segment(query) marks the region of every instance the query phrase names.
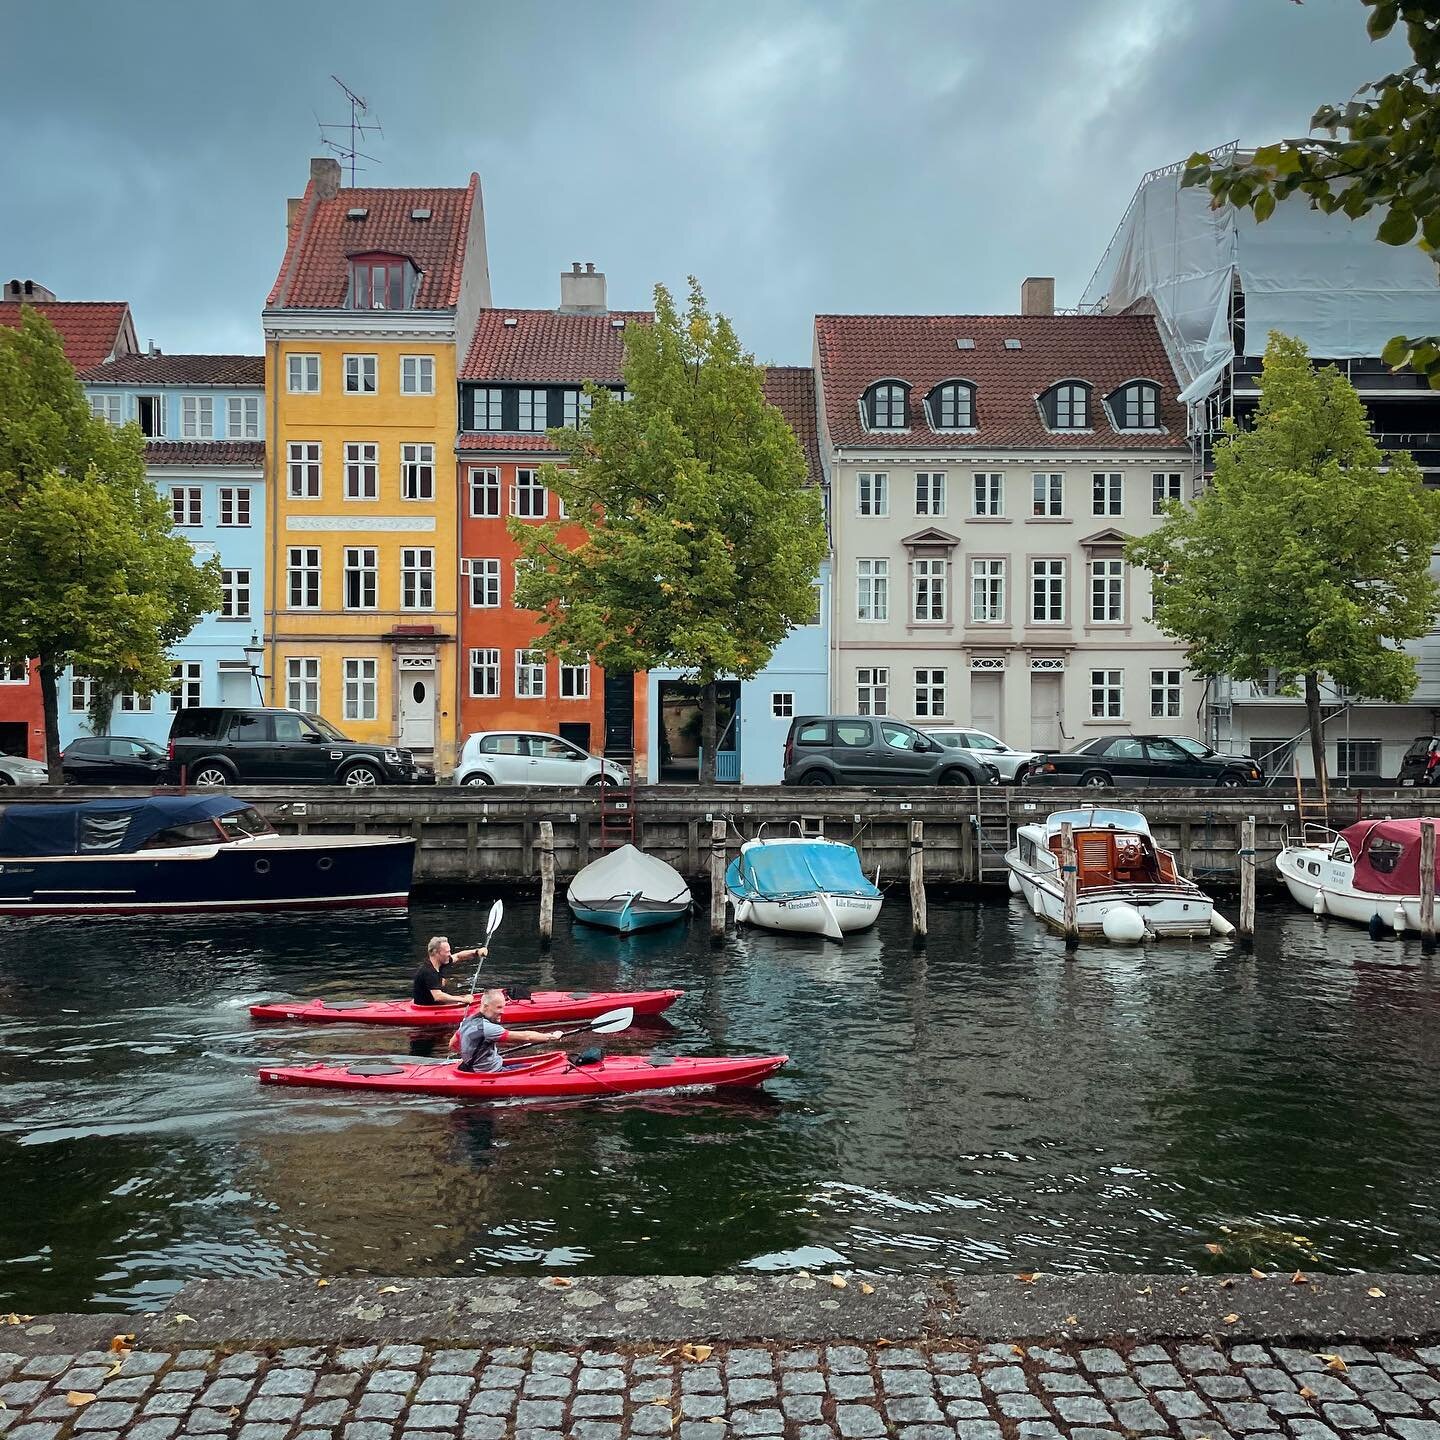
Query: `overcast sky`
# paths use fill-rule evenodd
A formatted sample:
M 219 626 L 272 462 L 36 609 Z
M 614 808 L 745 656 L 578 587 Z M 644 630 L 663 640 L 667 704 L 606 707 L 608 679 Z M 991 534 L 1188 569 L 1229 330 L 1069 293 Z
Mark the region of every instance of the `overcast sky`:
M 612 308 L 645 308 L 656 280 L 680 287 L 693 272 L 762 362 L 807 363 L 814 312 L 1013 312 L 1024 275 L 1054 274 L 1059 304 L 1075 303 L 1144 171 L 1233 138 L 1250 144 L 1302 132 L 1317 102 L 1339 99 L 1407 59 L 1403 43 L 1367 41 L 1361 0 L 845 0 L 454 0 L 450 3 L 264 0 L 228 7 L 189 0 L 5 0 L 0 122 L 0 278 L 36 278 L 65 299 L 128 299 L 140 334 L 168 351 L 260 351 L 259 313 L 283 251 L 285 197 L 302 192 L 321 121 L 348 116 L 332 72 L 365 97 L 384 130 L 361 146 L 382 161 L 360 183 L 463 186 L 473 169 L 482 177 L 494 303 L 546 307 L 558 303 L 558 271 L 589 259 L 607 274 Z

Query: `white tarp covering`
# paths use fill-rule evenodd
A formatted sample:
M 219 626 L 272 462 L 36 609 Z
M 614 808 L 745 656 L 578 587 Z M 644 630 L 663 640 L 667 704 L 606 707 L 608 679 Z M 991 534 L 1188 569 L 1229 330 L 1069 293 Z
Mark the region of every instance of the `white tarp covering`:
M 1435 264 L 1415 246 L 1391 247 L 1374 238 L 1382 216 L 1378 211 L 1357 221 L 1311 210 L 1304 195 L 1280 202 L 1270 220 L 1258 225 L 1250 213 L 1225 206 L 1212 211 L 1207 189 L 1181 189 L 1181 166 L 1145 178 L 1080 302 L 1116 313 L 1144 297 L 1150 297 L 1185 388 L 1181 398 L 1191 402 L 1208 394 L 1232 357 L 1228 298 L 1237 273 L 1245 296 L 1245 354 L 1262 355 L 1272 329 L 1301 338 L 1316 358 L 1337 359 L 1377 356 L 1392 336 L 1440 333 L 1440 285 Z

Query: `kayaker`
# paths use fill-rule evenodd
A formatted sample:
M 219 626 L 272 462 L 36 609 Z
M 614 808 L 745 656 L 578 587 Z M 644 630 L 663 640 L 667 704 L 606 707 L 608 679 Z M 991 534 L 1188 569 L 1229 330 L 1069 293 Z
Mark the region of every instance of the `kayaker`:
M 449 938 L 437 935 L 428 941 L 426 958 L 417 970 L 412 982 L 412 1000 L 415 1005 L 458 1005 L 472 1003 L 476 997 L 472 994 L 449 994 L 443 987 L 442 971 L 448 964 L 469 959 L 482 958 L 488 953 L 486 947 L 478 947 L 452 954 Z
M 458 1069 L 463 1072 L 491 1073 L 503 1069 L 503 1061 L 497 1046 L 500 1041 L 510 1040 L 526 1043 L 540 1043 L 557 1041 L 563 1037 L 564 1031 L 547 1032 L 523 1030 L 508 1030 L 498 1022 L 506 1001 L 506 993 L 499 989 L 488 989 L 481 997 L 478 1010 L 462 1023 L 458 1032 L 460 1059 Z

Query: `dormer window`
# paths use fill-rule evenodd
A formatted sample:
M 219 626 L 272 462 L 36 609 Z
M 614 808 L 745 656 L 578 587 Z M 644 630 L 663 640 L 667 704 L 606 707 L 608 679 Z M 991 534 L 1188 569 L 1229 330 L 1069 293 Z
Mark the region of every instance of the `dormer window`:
M 1082 430 L 1090 428 L 1090 387 L 1082 382 L 1066 382 L 1054 386 L 1040 397 L 1040 403 L 1047 425 L 1054 430 Z
M 907 412 L 908 387 L 898 382 L 880 382 L 870 387 L 863 400 L 866 424 L 872 429 L 906 429 L 908 423 Z
M 947 381 L 935 387 L 927 398 L 931 427 L 938 430 L 972 429 L 975 425 L 974 386 L 965 381 Z
M 402 310 L 411 308 L 419 275 L 411 262 L 401 257 L 377 254 L 352 257 L 350 264 L 350 283 L 349 308 L 364 310 Z
M 1116 427 L 1123 430 L 1151 430 L 1159 428 L 1158 410 L 1159 402 L 1159 386 L 1150 381 L 1134 381 L 1125 385 L 1108 397 L 1110 412 Z

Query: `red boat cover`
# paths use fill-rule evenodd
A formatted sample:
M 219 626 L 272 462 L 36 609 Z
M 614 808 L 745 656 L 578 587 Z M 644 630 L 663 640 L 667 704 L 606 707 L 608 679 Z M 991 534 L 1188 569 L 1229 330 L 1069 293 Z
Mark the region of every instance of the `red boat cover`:
M 1420 818 L 1360 821 L 1341 832 L 1355 859 L 1354 883 L 1357 889 L 1366 892 L 1399 896 L 1414 896 L 1420 893 Z M 1437 880 L 1440 880 L 1440 844 L 1437 844 Z

